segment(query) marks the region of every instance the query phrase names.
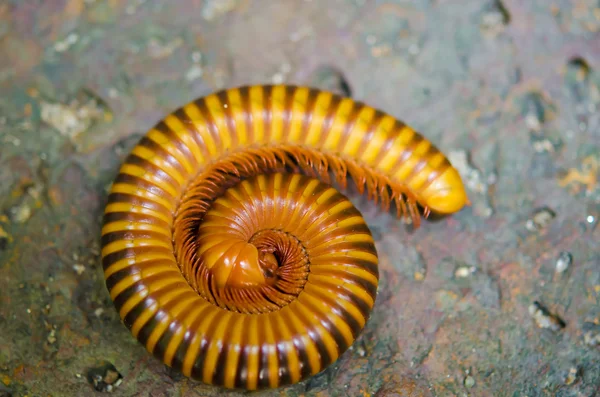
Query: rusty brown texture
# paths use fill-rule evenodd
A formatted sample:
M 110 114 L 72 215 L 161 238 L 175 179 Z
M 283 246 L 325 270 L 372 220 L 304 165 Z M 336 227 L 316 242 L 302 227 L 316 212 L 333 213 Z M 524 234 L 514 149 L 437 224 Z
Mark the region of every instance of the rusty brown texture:
M 262 396 L 592 396 L 600 390 L 600 21 L 600 4 L 595 0 L 398 0 L 394 1 L 140 0 L 72 0 L 20 1 L 0 1 L 0 382 L 0 396 L 89 396 L 99 387 L 124 377 L 112 394 L 126 396 L 241 396 L 194 382 L 168 370 L 143 349 L 120 322 L 105 288 L 99 258 L 99 234 L 107 190 L 127 152 L 152 125 L 180 105 L 220 88 L 253 83 L 287 82 L 334 89 L 386 111 L 418 129 L 446 153 L 465 178 L 473 205 L 453 217 L 427 222 L 415 233 L 353 192 L 350 196 L 371 225 L 381 260 L 381 283 L 374 314 L 356 344 L 330 368 L 305 382 L 285 389 L 255 393 Z

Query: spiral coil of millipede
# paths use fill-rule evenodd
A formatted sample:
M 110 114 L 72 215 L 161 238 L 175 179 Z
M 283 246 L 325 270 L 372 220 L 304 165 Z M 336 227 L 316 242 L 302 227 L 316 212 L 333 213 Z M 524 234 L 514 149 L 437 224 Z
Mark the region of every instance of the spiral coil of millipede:
M 394 203 L 398 214 L 419 226 L 419 205 L 427 216 L 430 211 L 450 215 L 469 203 L 460 176 L 441 152 L 414 130 L 389 115 L 354 100 L 311 88 L 280 85 L 244 87 L 220 91 L 182 106 L 153 127 L 126 158 L 112 186 L 107 203 L 102 234 L 102 258 L 107 288 L 124 324 L 146 349 L 167 365 L 193 378 L 209 384 L 245 389 L 272 388 L 299 382 L 329 366 L 352 344 L 366 324 L 376 299 L 379 275 L 377 253 L 369 228 L 354 205 L 332 185 L 335 181 L 344 189 L 348 177 L 386 210 Z

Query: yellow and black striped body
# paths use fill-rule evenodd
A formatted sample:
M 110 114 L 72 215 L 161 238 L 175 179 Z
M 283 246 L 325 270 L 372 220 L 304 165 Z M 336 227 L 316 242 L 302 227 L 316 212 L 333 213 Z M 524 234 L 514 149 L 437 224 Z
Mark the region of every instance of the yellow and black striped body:
M 256 86 L 222 91 L 185 105 L 161 121 L 142 139 L 122 165 L 109 196 L 102 233 L 102 257 L 107 286 L 119 314 L 134 336 L 164 363 L 206 383 L 244 389 L 276 387 L 300 381 L 333 363 L 352 343 L 366 324 L 375 301 L 378 282 L 377 255 L 368 227 L 355 207 L 328 183 L 331 173 L 343 187 L 347 175 L 386 207 L 394 200 L 400 213 L 418 223 L 417 202 L 428 212 L 454 213 L 468 202 L 460 177 L 443 154 L 419 134 L 391 116 L 350 99 L 307 88 L 284 86 Z

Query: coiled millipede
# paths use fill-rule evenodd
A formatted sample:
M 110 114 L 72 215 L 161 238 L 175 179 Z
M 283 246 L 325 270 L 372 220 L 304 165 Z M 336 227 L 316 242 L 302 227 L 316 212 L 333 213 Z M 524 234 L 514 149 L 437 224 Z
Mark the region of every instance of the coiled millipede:
M 102 257 L 107 288 L 123 322 L 146 349 L 169 366 L 196 380 L 229 388 L 256 389 L 293 384 L 317 373 L 335 361 L 353 342 L 366 324 L 375 301 L 379 278 L 377 254 L 372 236 L 359 211 L 333 185 L 335 181 L 344 189 L 348 175 L 371 198 L 388 210 L 393 202 L 399 215 L 419 226 L 418 204 L 428 213 L 451 214 L 469 203 L 460 176 L 441 152 L 411 128 L 387 114 L 353 100 L 310 88 L 280 85 L 245 87 L 220 91 L 187 104 L 163 119 L 146 134 L 126 159 L 109 193 L 102 232 Z

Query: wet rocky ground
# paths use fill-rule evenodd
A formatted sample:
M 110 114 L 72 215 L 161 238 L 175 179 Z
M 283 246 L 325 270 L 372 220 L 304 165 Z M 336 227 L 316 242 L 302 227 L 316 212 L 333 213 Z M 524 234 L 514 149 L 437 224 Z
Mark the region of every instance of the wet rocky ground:
M 99 257 L 100 222 L 108 188 L 123 158 L 145 131 L 174 108 L 219 88 L 252 83 L 296 83 L 336 90 L 380 108 L 414 126 L 448 154 L 464 176 L 473 205 L 453 217 L 427 222 L 415 232 L 352 192 L 351 196 L 372 227 L 381 261 L 381 284 L 374 314 L 359 340 L 335 365 L 310 380 L 285 389 L 256 393 L 262 396 L 596 396 L 600 388 L 600 4 L 597 0 L 406 0 L 386 1 L 354 0 L 311 1 L 223 0 L 219 1 L 83 0 L 6 1 L 0 2 L 0 396 L 85 396 L 106 393 L 123 396 L 217 396 L 223 391 L 185 379 L 153 359 L 120 322 L 104 286 Z

